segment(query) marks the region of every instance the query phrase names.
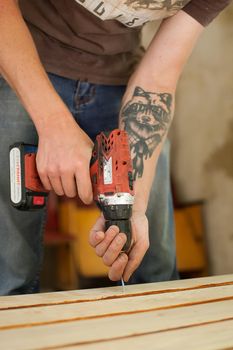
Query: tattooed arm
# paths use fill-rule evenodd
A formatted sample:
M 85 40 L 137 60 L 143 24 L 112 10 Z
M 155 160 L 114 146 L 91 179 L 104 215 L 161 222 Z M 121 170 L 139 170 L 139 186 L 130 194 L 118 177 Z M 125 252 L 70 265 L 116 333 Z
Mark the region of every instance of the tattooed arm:
M 151 186 L 158 158 L 164 141 L 171 123 L 174 110 L 175 92 L 176 87 L 179 77 L 188 58 L 203 28 L 198 22 L 181 10 L 178 14 L 164 21 L 163 21 L 139 66 L 130 80 L 123 100 L 120 118 L 120 127 L 125 129 L 128 132 L 133 163 L 135 184 L 135 199 L 133 220 L 136 224 L 134 235 L 135 235 L 135 244 L 129 255 L 129 259 L 124 271 L 124 278 L 127 280 L 139 264 L 145 253 L 148 243 L 148 236 L 145 215 Z
M 174 16 L 163 21 L 158 31 L 137 69 L 129 81 L 122 103 L 122 107 L 120 115 L 120 127 L 128 131 L 134 170 L 135 188 L 135 203 L 133 209 L 132 223 L 134 240 L 134 244 L 128 256 L 120 253 L 125 240 L 116 228 L 109 229 L 104 236 L 100 229 L 103 224 L 99 220 L 93 229 L 89 242 L 95 247 L 97 255 L 102 256 L 105 264 L 109 266 L 109 277 L 113 280 L 119 280 L 122 274 L 126 282 L 140 263 L 149 245 L 148 232 L 148 223 L 145 215 L 151 186 L 158 158 L 173 115 L 175 91 L 178 80 L 184 66 L 203 28 L 198 22 L 181 10 Z

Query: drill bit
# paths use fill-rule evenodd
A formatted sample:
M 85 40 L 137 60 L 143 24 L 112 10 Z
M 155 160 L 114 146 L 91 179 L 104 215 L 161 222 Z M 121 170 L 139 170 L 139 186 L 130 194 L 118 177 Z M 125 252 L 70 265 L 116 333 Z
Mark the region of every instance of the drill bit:
M 121 278 L 122 289 L 122 293 L 125 293 L 125 284 L 123 278 Z

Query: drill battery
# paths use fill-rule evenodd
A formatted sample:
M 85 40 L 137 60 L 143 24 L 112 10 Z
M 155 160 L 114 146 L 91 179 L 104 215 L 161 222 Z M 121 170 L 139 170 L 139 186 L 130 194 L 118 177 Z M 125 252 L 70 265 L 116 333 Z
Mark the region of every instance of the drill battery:
M 36 210 L 42 208 L 46 205 L 46 199 L 48 195 L 48 191 L 44 188 L 40 180 L 36 167 L 36 157 L 37 147 L 33 145 L 18 142 L 10 146 L 9 158 L 10 164 L 10 196 L 11 204 L 15 207 L 20 210 Z

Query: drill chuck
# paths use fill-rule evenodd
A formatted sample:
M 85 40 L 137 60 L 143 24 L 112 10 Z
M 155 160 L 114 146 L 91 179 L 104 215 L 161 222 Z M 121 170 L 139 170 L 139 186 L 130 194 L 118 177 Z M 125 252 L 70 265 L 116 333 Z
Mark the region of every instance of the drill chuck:
M 101 209 L 103 213 L 105 220 L 105 227 L 106 231 L 111 225 L 116 225 L 119 229 L 119 231 L 126 234 L 127 239 L 126 243 L 123 248 L 122 251 L 127 252 L 130 250 L 132 239 L 132 234 L 131 223 L 130 219 L 132 215 L 132 205 L 126 204 L 121 204 L 117 205 L 107 205 L 101 206 Z

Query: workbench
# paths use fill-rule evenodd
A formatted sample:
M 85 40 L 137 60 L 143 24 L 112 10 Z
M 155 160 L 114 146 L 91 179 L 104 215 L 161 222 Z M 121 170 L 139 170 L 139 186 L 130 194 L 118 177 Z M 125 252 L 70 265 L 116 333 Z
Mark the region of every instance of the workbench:
M 124 293 L 121 287 L 115 287 L 64 292 L 46 293 L 31 295 L 0 297 L 0 348 L 5 350 L 52 349 L 113 350 L 117 349 L 150 350 L 156 349 L 183 350 L 233 349 L 233 275 L 225 275 L 212 277 L 166 282 L 126 286 Z

